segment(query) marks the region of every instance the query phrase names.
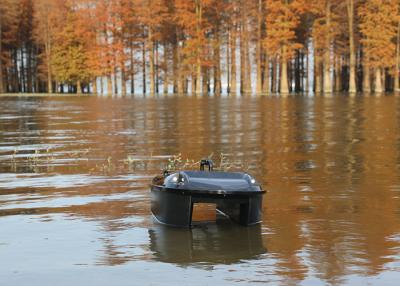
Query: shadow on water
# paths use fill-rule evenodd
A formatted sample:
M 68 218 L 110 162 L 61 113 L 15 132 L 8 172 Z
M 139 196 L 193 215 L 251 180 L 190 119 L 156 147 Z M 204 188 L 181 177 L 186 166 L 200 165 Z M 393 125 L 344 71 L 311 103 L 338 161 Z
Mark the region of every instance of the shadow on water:
M 148 230 L 150 239 L 150 248 L 157 260 L 164 262 L 179 264 L 183 266 L 195 263 L 201 263 L 202 265 L 223 263 L 228 264 L 240 263 L 243 260 L 255 259 L 260 255 L 266 253 L 267 250 L 263 244 L 260 225 L 256 225 L 249 227 L 245 227 L 237 225 L 228 220 L 219 220 L 218 223 L 204 223 L 196 225 L 191 229 L 174 228 L 158 224 Z

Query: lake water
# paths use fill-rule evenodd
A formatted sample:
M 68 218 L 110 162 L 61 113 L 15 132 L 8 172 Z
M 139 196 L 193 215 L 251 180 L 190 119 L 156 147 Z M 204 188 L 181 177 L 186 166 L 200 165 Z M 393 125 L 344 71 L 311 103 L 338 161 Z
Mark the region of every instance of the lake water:
M 329 97 L 182 97 L 174 96 L 154 98 L 47 97 L 0 97 L 0 285 L 253 285 L 397 285 L 400 278 L 400 98 L 393 96 L 362 96 L 350 98 L 342 94 Z M 262 224 L 254 227 L 241 227 L 224 220 L 198 225 L 190 230 L 169 228 L 156 224 L 151 217 L 149 185 L 152 177 L 160 173 L 169 156 L 180 154 L 183 159 L 197 160 L 211 155 L 218 165 L 222 153 L 229 164 L 244 168 L 254 175 L 268 192 L 264 198 Z

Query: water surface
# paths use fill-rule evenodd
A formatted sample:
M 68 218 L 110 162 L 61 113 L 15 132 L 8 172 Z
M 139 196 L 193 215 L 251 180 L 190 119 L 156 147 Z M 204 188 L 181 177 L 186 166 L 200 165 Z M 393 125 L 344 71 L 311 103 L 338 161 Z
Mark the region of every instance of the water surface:
M 310 285 L 397 285 L 400 273 L 400 98 L 365 96 L 351 98 L 340 94 L 330 97 L 182 97 L 174 96 L 154 98 L 46 97 L 0 97 L 0 285 Z M 249 228 L 237 226 L 225 220 L 200 225 L 191 230 L 165 228 L 153 222 L 149 209 L 149 182 L 166 164 L 168 156 L 179 154 L 185 159 L 198 160 L 211 154 L 217 163 L 222 152 L 229 163 L 249 170 L 267 189 L 263 207 L 264 219 L 261 225 Z

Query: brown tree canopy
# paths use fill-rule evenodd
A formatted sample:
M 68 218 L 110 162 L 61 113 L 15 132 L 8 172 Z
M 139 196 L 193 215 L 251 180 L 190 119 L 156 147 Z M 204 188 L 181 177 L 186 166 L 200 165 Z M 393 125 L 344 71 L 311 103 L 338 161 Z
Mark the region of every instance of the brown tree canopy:
M 115 93 L 134 93 L 139 91 L 150 94 L 171 92 L 205 94 L 235 93 L 239 91 L 246 94 L 255 92 L 261 94 L 300 92 L 347 92 L 399 90 L 400 24 L 399 2 L 394 0 L 248 0 L 41 0 L 1 0 L 0 5 L 0 92 L 86 92 L 110 94 Z

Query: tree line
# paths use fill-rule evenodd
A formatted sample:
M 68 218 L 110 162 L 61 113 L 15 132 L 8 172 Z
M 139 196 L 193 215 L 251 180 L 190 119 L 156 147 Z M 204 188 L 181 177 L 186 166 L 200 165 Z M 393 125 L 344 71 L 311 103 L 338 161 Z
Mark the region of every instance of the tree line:
M 263 94 L 301 92 L 329 93 L 344 91 L 354 94 L 359 91 L 381 93 L 385 91 L 399 91 L 400 25 L 400 2 L 396 0 L 46 0 L 0 0 L 0 93 L 13 92 L 85 92 L 109 94 L 118 93 L 182 93 L 203 94 L 210 93 L 247 94 L 252 93 Z

